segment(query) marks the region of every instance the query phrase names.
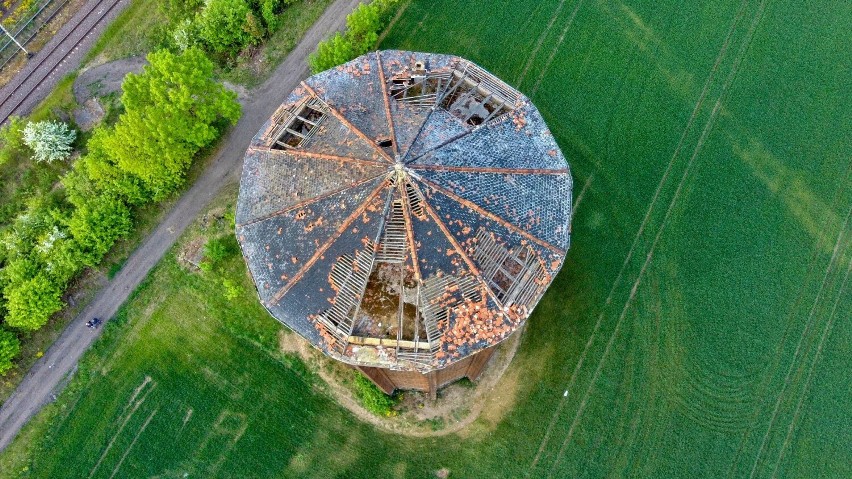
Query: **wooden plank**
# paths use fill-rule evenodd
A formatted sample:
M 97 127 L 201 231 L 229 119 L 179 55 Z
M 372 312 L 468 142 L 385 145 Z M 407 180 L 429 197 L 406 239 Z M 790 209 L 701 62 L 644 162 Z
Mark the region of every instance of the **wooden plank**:
M 493 354 L 497 346 L 493 346 L 479 352 L 471 357 L 470 363 L 465 374 L 471 381 L 476 381 L 481 375 L 486 364 Z
M 362 366 L 357 366 L 358 369 L 378 387 L 387 394 L 392 394 L 396 388 L 395 384 L 382 368 L 377 368 Z

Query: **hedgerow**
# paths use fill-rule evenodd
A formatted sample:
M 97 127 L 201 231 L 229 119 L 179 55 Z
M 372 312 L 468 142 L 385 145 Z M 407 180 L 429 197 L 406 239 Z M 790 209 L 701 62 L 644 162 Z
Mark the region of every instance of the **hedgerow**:
M 162 199 L 183 184 L 187 168 L 198 151 L 216 139 L 226 123 L 235 123 L 241 112 L 235 96 L 213 80 L 213 65 L 199 49 L 189 49 L 179 54 L 162 51 L 148 55 L 149 64 L 141 74 L 129 76 L 125 82 L 122 100 L 125 109 L 114 127 L 101 126 L 96 128 L 87 144 L 88 150 L 61 179 L 61 189 L 45 197 L 34 197 L 0 236 L 0 310 L 4 326 L 22 331 L 38 330 L 63 306 L 62 295 L 70 283 L 84 268 L 98 265 L 116 242 L 132 231 L 134 206 Z M 0 351 L 0 361 L 11 361 L 20 351 L 4 345 L 4 352 Z M 6 134 L 17 135 L 10 128 Z

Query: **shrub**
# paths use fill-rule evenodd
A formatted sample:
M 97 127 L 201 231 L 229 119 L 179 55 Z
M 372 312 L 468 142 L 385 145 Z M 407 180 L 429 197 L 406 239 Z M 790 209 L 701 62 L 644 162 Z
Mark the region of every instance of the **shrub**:
M 228 235 L 224 237 L 215 238 L 208 241 L 205 246 L 205 257 L 215 264 L 232 256 L 236 253 L 236 242 L 232 235 Z
M 5 375 L 6 372 L 13 367 L 13 361 L 18 355 L 21 349 L 19 340 L 14 333 L 0 328 L 0 376 Z
M 199 36 L 210 51 L 228 56 L 234 56 L 251 40 L 251 36 L 244 27 L 250 11 L 248 3 L 244 0 L 209 0 L 204 8 L 198 16 L 196 22 L 198 29 Z
M 239 297 L 242 292 L 241 286 L 235 281 L 229 278 L 223 278 L 222 283 L 224 290 L 224 296 L 229 302 Z
M 20 160 L 28 156 L 23 138 L 23 131 L 26 125 L 26 121 L 17 116 L 10 116 L 6 125 L 0 127 L 0 166 L 12 160 Z
M 170 22 L 176 22 L 184 19 L 188 17 L 200 7 L 204 4 L 203 0 L 158 0 L 158 8 Z
M 195 24 L 189 19 L 185 19 L 177 25 L 172 33 L 173 40 L 175 44 L 180 51 L 184 51 L 195 45 L 197 33 L 195 28 Z
M 72 145 L 76 137 L 76 132 L 68 127 L 68 125 L 62 122 L 48 121 L 41 121 L 28 123 L 23 130 L 23 142 L 33 150 L 35 161 L 50 163 L 57 160 L 63 160 L 68 158 L 73 150 Z
M 34 331 L 41 328 L 48 320 L 50 316 L 61 309 L 63 304 L 60 298 L 62 292 L 60 287 L 49 280 L 45 273 L 38 273 L 34 277 L 11 285 L 3 290 L 7 303 L 7 315 L 4 321 L 8 326 L 28 331 Z
M 263 25 L 253 12 L 249 11 L 246 15 L 245 21 L 243 25 L 243 30 L 248 36 L 248 44 L 253 45 L 257 45 L 261 43 L 266 33 Z
M 271 33 L 277 30 L 280 25 L 278 16 L 284 7 L 289 4 L 292 0 L 260 0 L 259 5 L 259 12 L 268 31 Z
M 361 374 L 356 372 L 354 383 L 356 395 L 364 407 L 369 411 L 380 416 L 391 416 L 396 414 L 392 407 L 396 404 L 396 400 L 382 391 L 366 377 Z

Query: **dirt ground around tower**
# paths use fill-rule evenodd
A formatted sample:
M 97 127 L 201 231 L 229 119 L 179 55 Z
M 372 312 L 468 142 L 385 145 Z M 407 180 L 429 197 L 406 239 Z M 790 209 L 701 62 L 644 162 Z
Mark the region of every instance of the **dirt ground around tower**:
M 435 400 L 429 399 L 427 394 L 416 391 L 397 391 L 403 397 L 394 410 L 399 414 L 389 417 L 377 416 L 364 408 L 356 398 L 351 385 L 353 376 L 358 373 L 351 368 L 326 356 L 296 334 L 283 330 L 279 335 L 279 344 L 282 352 L 296 354 L 327 384 L 328 390 L 341 404 L 362 420 L 393 433 L 415 437 L 440 436 L 455 433 L 466 435 L 466 428 L 478 421 L 478 430 L 495 426 L 514 405 L 519 373 L 505 374 L 516 352 L 524 331 L 518 331 L 509 339 L 499 346 L 487 364 L 480 378 L 474 383 L 464 379 L 440 389 Z

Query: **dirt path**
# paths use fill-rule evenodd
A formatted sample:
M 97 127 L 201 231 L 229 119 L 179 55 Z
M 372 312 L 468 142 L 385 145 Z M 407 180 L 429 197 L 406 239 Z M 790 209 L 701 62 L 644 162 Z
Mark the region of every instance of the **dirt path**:
M 343 28 L 346 15 L 356 7 L 360 0 L 336 0 L 308 31 L 305 36 L 265 83 L 253 90 L 243 106 L 243 116 L 238 123 L 228 134 L 207 169 L 181 198 L 158 226 L 131 255 L 120 272 L 102 288 L 95 298 L 67 328 L 41 359 L 32 368 L 13 394 L 0 408 L 0 451 L 7 446 L 31 417 L 53 398 L 64 378 L 75 370 L 78 360 L 99 335 L 100 330 L 92 331 L 85 326 L 85 321 L 93 317 L 110 318 L 165 254 L 184 230 L 225 185 L 238 179 L 243 155 L 252 137 L 280 104 L 283 98 L 303 79 L 308 76 L 307 56 L 328 33 Z

